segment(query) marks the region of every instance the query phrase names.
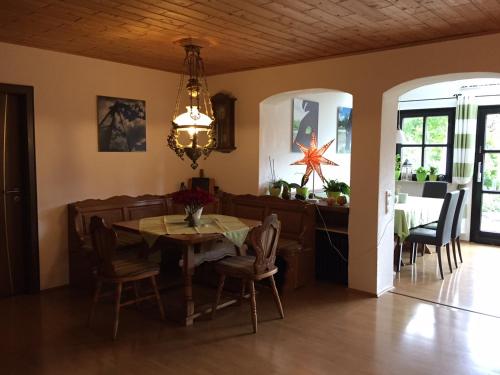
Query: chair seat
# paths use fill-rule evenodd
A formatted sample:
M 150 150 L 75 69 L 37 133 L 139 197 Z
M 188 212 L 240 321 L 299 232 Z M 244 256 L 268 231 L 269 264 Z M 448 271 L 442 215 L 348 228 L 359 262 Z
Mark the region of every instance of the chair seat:
M 422 228 L 437 230 L 438 223 L 436 222 L 432 223 L 430 223 L 422 226 Z
M 234 256 L 223 259 L 216 263 L 216 268 L 217 272 L 227 274 L 225 275 L 236 277 L 257 277 L 254 270 L 255 256 Z M 275 265 L 272 270 L 269 270 L 270 272 L 278 269 Z
M 436 230 L 422 227 L 418 227 L 410 231 L 410 235 L 408 236 L 407 240 L 412 243 L 421 243 L 440 246 L 437 242 L 436 234 Z
M 112 264 L 115 270 L 116 277 L 134 277 L 149 274 L 155 274 L 159 273 L 160 269 L 159 265 L 157 263 L 136 259 L 120 259 L 112 261 Z

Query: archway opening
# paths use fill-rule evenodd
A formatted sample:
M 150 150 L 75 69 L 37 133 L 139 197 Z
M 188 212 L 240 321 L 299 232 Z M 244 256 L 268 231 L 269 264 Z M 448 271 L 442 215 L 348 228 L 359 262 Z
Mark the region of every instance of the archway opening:
M 382 139 L 380 153 L 380 197 L 398 200 L 398 193 L 422 198 L 424 184 L 430 180 L 430 167 L 435 167 L 437 179 L 447 183 L 447 191 L 468 188 L 463 217 L 459 224 L 459 233 L 462 240 L 481 239 L 473 232 L 488 227 L 490 234 L 500 227 L 500 175 L 500 160 L 495 151 L 488 155 L 481 151 L 490 137 L 492 143 L 498 137 L 500 144 L 500 73 L 464 73 L 423 78 L 401 84 L 384 93 L 382 113 Z M 433 274 L 438 267 L 429 267 L 437 254 L 430 248 L 430 254 L 417 258 L 417 262 L 406 266 L 394 274 L 396 289 L 401 292 L 403 277 L 421 281 L 427 278 L 430 284 L 424 289 L 432 291 L 432 283 L 437 288 L 426 297 L 432 301 L 454 305 L 458 301 L 470 301 L 474 299 L 451 294 L 448 301 L 442 300 L 442 288 L 453 279 L 444 254 L 444 284 L 437 275 L 424 275 L 424 269 Z M 455 125 L 461 101 L 465 97 L 471 98 L 474 110 L 473 123 L 473 141 L 469 142 L 472 156 L 470 166 L 472 174 L 464 181 L 456 178 L 455 165 L 463 160 L 456 139 L 461 133 Z M 392 232 L 382 234 L 380 230 L 387 223 L 397 219 L 403 211 L 398 203 L 395 211 L 391 209 L 379 216 L 379 235 L 385 246 L 379 249 L 380 266 L 378 279 L 389 288 L 393 282 L 393 260 L 398 254 L 393 251 Z M 405 173 L 395 181 L 395 154 L 401 155 L 401 162 L 411 164 L 410 173 Z M 472 285 L 478 282 L 472 279 L 473 272 L 456 267 L 452 256 L 452 271 L 460 270 L 461 277 Z M 413 289 L 405 282 L 404 292 L 420 298 L 421 285 Z M 426 181 L 418 182 L 416 172 L 420 166 L 427 172 Z M 396 145 L 397 124 L 402 127 L 403 141 L 400 146 Z M 455 307 L 476 309 L 489 308 L 484 306 L 459 305 Z M 403 262 L 407 265 L 408 260 L 403 254 Z M 393 222 L 394 227 L 399 227 L 401 223 Z M 394 230 L 398 238 L 402 236 Z M 492 144 L 486 147 L 498 147 Z M 482 311 L 489 314 L 493 311 Z
M 273 178 L 300 184 L 301 178 L 305 171 L 305 166 L 290 164 L 302 158 L 303 154 L 296 145 L 295 140 L 308 148 L 312 131 L 316 134 L 319 148 L 328 142 L 334 140 L 330 147 L 324 152 L 324 157 L 335 162 L 338 166 L 326 166 L 322 167 L 325 179 L 335 179 L 350 184 L 350 161 L 352 118 L 353 98 L 351 94 L 337 90 L 316 88 L 304 90 L 280 93 L 263 100 L 260 104 L 259 166 L 259 188 L 261 193 L 266 193 Z M 315 193 L 321 195 L 323 183 L 319 175 L 314 174 L 306 185 L 311 192 L 314 186 Z M 270 169 L 274 162 L 274 175 Z

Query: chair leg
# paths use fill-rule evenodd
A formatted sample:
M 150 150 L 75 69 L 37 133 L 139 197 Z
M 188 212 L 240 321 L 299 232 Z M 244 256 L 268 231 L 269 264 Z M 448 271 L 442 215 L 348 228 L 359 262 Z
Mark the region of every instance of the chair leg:
M 460 237 L 457 237 L 456 240 L 458 251 L 460 262 L 463 263 L 462 254 L 461 252 L 461 248 Z
M 401 270 L 402 256 L 403 244 L 398 241 L 398 255 L 397 264 L 396 266 L 397 272 L 400 272 Z
M 241 282 L 241 286 L 240 297 L 238 301 L 238 304 L 241 305 L 245 297 L 246 285 L 246 280 L 242 279 Z
M 284 319 L 284 313 L 283 309 L 279 295 L 276 285 L 275 280 L 273 274 L 270 278 L 271 282 L 271 284 L 274 300 L 281 318 L 282 319 Z
M 90 327 L 94 315 L 96 304 L 97 306 L 102 285 L 102 281 L 101 280 L 97 280 L 96 288 L 94 294 L 91 306 L 89 313 L 87 322 L 87 326 Z
M 422 244 L 419 246 L 421 251 L 421 256 L 423 257 L 425 254 L 426 245 L 424 244 Z
M 134 293 L 136 301 L 135 300 L 135 304 L 138 310 L 140 310 L 140 302 L 138 301 L 139 297 L 140 299 L 139 286 L 137 281 L 134 281 L 133 284 Z
M 113 340 L 116 340 L 117 335 L 118 331 L 119 321 L 119 317 L 121 304 L 122 282 L 118 283 L 116 288 L 115 307 L 115 316 L 113 334 Z
M 441 253 L 441 248 L 440 246 L 436 246 L 436 250 L 438 261 L 439 268 L 441 279 L 445 280 L 444 279 L 442 264 Z
M 156 298 L 160 314 L 162 320 L 165 320 L 165 315 L 163 303 L 159 292 L 156 280 L 156 276 L 152 276 L 151 279 L 152 284 L 153 288 Z
M 454 272 L 452 271 L 452 267 L 450 253 L 450 248 L 449 244 L 450 243 L 446 244 L 446 248 L 447 258 L 449 266 L 450 273 Z
M 456 252 L 455 241 L 454 239 L 451 239 L 451 241 L 453 256 L 456 269 L 457 268 L 458 268 Z
M 223 290 L 225 279 L 226 276 L 223 274 L 222 273 L 219 277 L 219 281 L 217 289 L 216 296 L 212 309 L 212 311 L 211 318 L 214 319 L 215 315 Z
M 251 301 L 251 314 L 253 329 L 253 333 L 257 333 L 257 316 L 256 299 L 256 295 L 254 282 L 255 281 L 251 280 L 247 283 L 249 283 L 249 287 L 251 295 L 250 299 Z

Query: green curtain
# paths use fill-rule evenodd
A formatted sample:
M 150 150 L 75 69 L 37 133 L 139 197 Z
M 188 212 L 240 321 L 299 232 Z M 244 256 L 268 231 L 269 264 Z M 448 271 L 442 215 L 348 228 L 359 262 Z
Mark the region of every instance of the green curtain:
M 464 185 L 471 181 L 473 173 L 475 152 L 475 143 L 478 105 L 475 102 L 475 98 L 467 96 L 459 96 L 457 101 L 454 144 L 453 171 L 453 182 L 462 185 Z

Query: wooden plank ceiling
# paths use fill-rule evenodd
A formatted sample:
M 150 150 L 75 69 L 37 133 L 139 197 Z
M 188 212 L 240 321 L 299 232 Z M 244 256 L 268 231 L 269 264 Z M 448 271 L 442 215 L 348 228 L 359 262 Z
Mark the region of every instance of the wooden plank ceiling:
M 500 0 L 168 0 L 0 0 L 0 41 L 36 47 L 175 72 L 179 72 L 184 54 L 182 48 L 174 44 L 175 40 L 186 37 L 203 38 L 210 43 L 202 52 L 208 74 L 214 74 L 290 63 L 326 57 L 455 37 L 500 31 Z

